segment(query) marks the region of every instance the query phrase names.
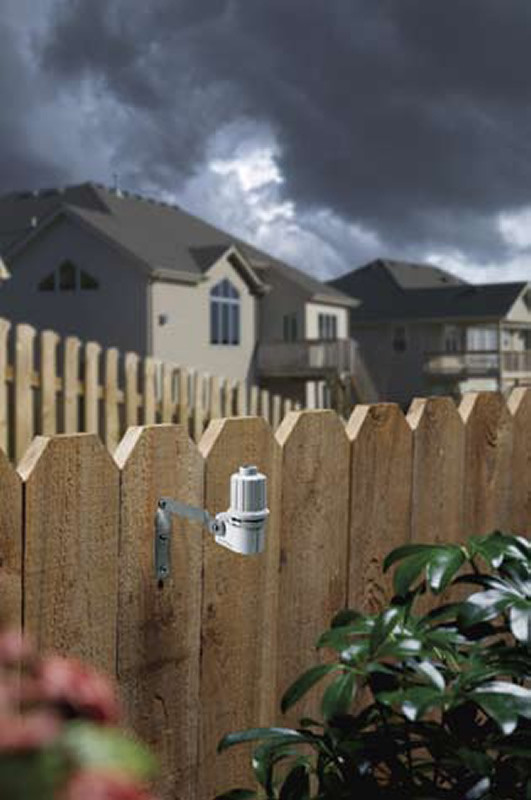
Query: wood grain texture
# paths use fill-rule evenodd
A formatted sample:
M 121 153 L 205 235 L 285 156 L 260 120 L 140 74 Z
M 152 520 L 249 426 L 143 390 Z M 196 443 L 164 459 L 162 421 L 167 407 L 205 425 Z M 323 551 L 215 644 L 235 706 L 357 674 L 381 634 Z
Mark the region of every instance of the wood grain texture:
M 99 429 L 99 399 L 98 395 L 99 383 L 99 358 L 102 348 L 97 342 L 88 342 L 85 347 L 84 393 L 84 430 L 88 433 L 98 433 Z
M 0 449 L 6 453 L 8 452 L 9 429 L 8 408 L 8 391 L 7 378 L 8 354 L 8 338 L 11 325 L 7 320 L 0 318 Z
M 66 434 L 77 433 L 80 424 L 79 415 L 78 385 L 79 379 L 79 355 L 81 344 L 79 339 L 75 337 L 69 337 L 65 340 L 64 355 L 64 373 L 63 396 L 63 429 Z
M 203 539 L 204 548 L 200 709 L 201 725 L 199 773 L 200 779 L 199 798 L 213 798 L 216 793 L 251 781 L 248 748 L 235 749 L 218 756 L 215 749 L 221 736 L 228 732 L 251 726 L 272 724 L 276 718 L 275 685 L 279 514 L 280 490 L 280 449 L 269 426 L 260 418 L 242 418 L 211 421 L 198 447 L 205 459 L 205 507 L 213 514 L 228 509 L 230 498 L 230 475 L 244 464 L 253 464 L 268 477 L 267 498 L 271 513 L 268 519 L 265 553 L 253 557 L 245 557 L 219 546 L 209 537 Z
M 40 338 L 41 348 L 40 363 L 41 398 L 40 409 L 40 430 L 43 435 L 54 435 L 57 431 L 57 347 L 60 337 L 53 331 L 42 331 Z
M 347 424 L 346 433 L 351 442 L 350 537 L 348 606 L 368 612 L 377 612 L 386 604 L 392 595 L 391 577 L 382 574 L 382 559 L 393 548 L 409 542 L 411 521 L 411 489 L 413 458 L 413 433 L 399 407 L 394 404 L 360 405 L 355 407 Z
M 138 391 L 138 374 L 139 356 L 133 352 L 128 352 L 125 356 L 125 415 L 126 427 L 137 426 L 138 422 L 139 394 Z
M 531 536 L 531 394 L 531 390 L 527 388 L 517 388 L 512 391 L 508 401 L 508 407 L 513 419 L 513 449 L 511 469 L 512 478 L 511 485 L 512 494 L 511 513 L 511 528 L 514 532 L 522 535 Z
M 114 455 L 121 471 L 121 517 L 117 672 L 129 723 L 137 734 L 153 748 L 161 766 L 161 777 L 156 794 L 165 800 L 194 800 L 197 796 L 195 792 L 198 747 L 202 540 L 206 533 L 198 524 L 174 517 L 171 545 L 171 575 L 160 588 L 155 577 L 153 553 L 154 517 L 159 497 L 166 496 L 203 508 L 203 461 L 183 426 L 163 425 L 145 428 L 130 428 Z
M 414 399 L 406 419 L 413 430 L 413 464 L 411 538 L 412 542 L 432 543 L 463 542 L 466 536 L 463 524 L 464 503 L 465 435 L 465 426 L 454 402 L 451 398 Z
M 467 536 L 487 534 L 498 528 L 508 532 L 512 525 L 512 479 L 511 468 L 513 448 L 513 418 L 503 397 L 497 393 L 481 393 L 465 395 L 459 407 L 459 412 L 465 422 L 466 430 L 465 480 L 464 499 L 464 528 Z
M 22 514 L 22 485 L 19 475 L 11 466 L 5 453 L 0 449 L 0 624 L 20 628 L 22 624 L 22 545 L 23 537 Z
M 79 657 L 112 674 L 115 669 L 116 635 L 118 527 L 119 523 L 119 475 L 117 467 L 97 436 L 88 433 L 68 436 L 36 437 L 19 466 L 19 471 L 25 486 L 24 622 L 26 627 L 35 638 L 40 649 L 54 649 L 61 653 Z
M 108 450 L 113 453 L 116 448 L 120 437 L 119 422 L 118 393 L 118 367 L 119 351 L 115 348 L 111 348 L 105 351 L 105 383 L 104 406 L 105 442 Z
M 282 449 L 281 547 L 279 569 L 279 604 L 277 678 L 279 698 L 297 676 L 313 664 L 326 659 L 325 653 L 316 654 L 315 644 L 320 634 L 328 628 L 333 615 L 346 606 L 348 570 L 350 443 L 336 413 L 330 410 L 291 412 L 283 421 L 275 436 Z M 301 716 L 314 717 L 319 714 L 317 697 L 312 693 L 283 718 L 283 724 L 294 725 Z
M 34 364 L 34 341 L 36 333 L 35 329 L 28 325 L 22 324 L 16 326 L 15 343 L 16 350 L 15 359 L 15 457 L 16 463 L 20 460 L 27 449 L 34 436 L 34 401 L 32 383 Z

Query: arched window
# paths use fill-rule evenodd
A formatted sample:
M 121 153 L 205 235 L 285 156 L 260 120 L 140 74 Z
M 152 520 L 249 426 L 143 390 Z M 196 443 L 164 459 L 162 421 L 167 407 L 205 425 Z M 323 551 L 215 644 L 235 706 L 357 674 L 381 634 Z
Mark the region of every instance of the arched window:
M 228 279 L 223 279 L 210 290 L 210 340 L 211 344 L 239 345 L 240 341 L 240 296 L 238 291 Z
M 51 273 L 41 280 L 38 286 L 39 291 L 63 291 L 94 290 L 99 288 L 99 282 L 88 273 L 81 269 L 71 261 L 68 260 L 63 262 Z

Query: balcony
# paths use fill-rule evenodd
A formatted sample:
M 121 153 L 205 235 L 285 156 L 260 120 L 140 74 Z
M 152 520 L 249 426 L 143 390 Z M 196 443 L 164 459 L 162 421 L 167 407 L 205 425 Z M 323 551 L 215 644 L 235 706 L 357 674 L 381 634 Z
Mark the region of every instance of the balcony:
M 358 360 L 357 346 L 354 340 L 350 339 L 324 340 L 307 340 L 291 342 L 277 341 L 260 343 L 257 352 L 257 366 L 258 374 L 263 377 L 274 378 L 324 379 L 329 375 L 338 374 L 345 372 L 353 374 Z
M 424 372 L 429 376 L 437 378 L 459 379 L 473 377 L 498 377 L 500 372 L 518 374 L 531 373 L 531 351 L 504 351 L 500 353 L 496 350 L 487 350 L 483 351 L 441 352 L 426 353 L 426 360 L 424 366 Z

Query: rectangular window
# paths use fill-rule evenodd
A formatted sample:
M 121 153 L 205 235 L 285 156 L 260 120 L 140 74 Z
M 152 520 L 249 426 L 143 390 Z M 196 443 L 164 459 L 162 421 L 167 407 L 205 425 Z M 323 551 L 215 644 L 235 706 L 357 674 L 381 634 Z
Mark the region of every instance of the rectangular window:
M 327 314 L 318 314 L 318 339 L 337 339 L 337 318 L 335 315 Z
M 221 344 L 229 344 L 230 340 L 229 326 L 230 322 L 229 313 L 229 307 L 227 303 L 223 303 L 221 307 Z
M 496 328 L 480 327 L 467 328 L 467 351 L 493 351 L 498 349 L 498 332 Z
M 284 341 L 288 342 L 297 340 L 297 314 L 295 313 L 284 315 L 283 320 L 283 335 Z
M 211 344 L 215 344 L 219 343 L 220 339 L 219 321 L 219 304 L 215 302 L 211 302 L 210 306 L 211 314 Z
M 239 311 L 240 313 L 239 305 L 235 304 L 230 304 L 230 315 L 231 321 L 230 330 L 230 343 L 235 345 L 239 344 L 240 340 L 239 321 Z

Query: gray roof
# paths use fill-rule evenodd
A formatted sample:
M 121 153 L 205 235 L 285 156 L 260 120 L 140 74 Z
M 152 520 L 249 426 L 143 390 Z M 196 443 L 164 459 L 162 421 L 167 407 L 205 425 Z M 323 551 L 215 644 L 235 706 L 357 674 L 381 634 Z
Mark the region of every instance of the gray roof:
M 34 232 L 52 216 L 61 210 L 69 211 L 144 263 L 154 274 L 172 272 L 177 276 L 181 273 L 189 278 L 195 275 L 199 281 L 206 270 L 230 247 L 235 245 L 251 266 L 256 284 L 265 287 L 269 270 L 278 272 L 308 293 L 309 298 L 353 307 L 355 303 L 349 296 L 295 268 L 291 267 L 235 237 L 184 211 L 180 207 L 124 191 L 116 192 L 98 184 L 86 183 L 61 189 L 14 193 L 0 197 L 0 251 L 9 266 L 9 257 L 26 237 Z
M 360 300 L 360 305 L 351 311 L 351 322 L 399 320 L 458 319 L 503 319 L 528 283 L 523 282 L 480 284 L 470 284 L 436 267 L 378 260 L 329 282 L 334 286 Z

